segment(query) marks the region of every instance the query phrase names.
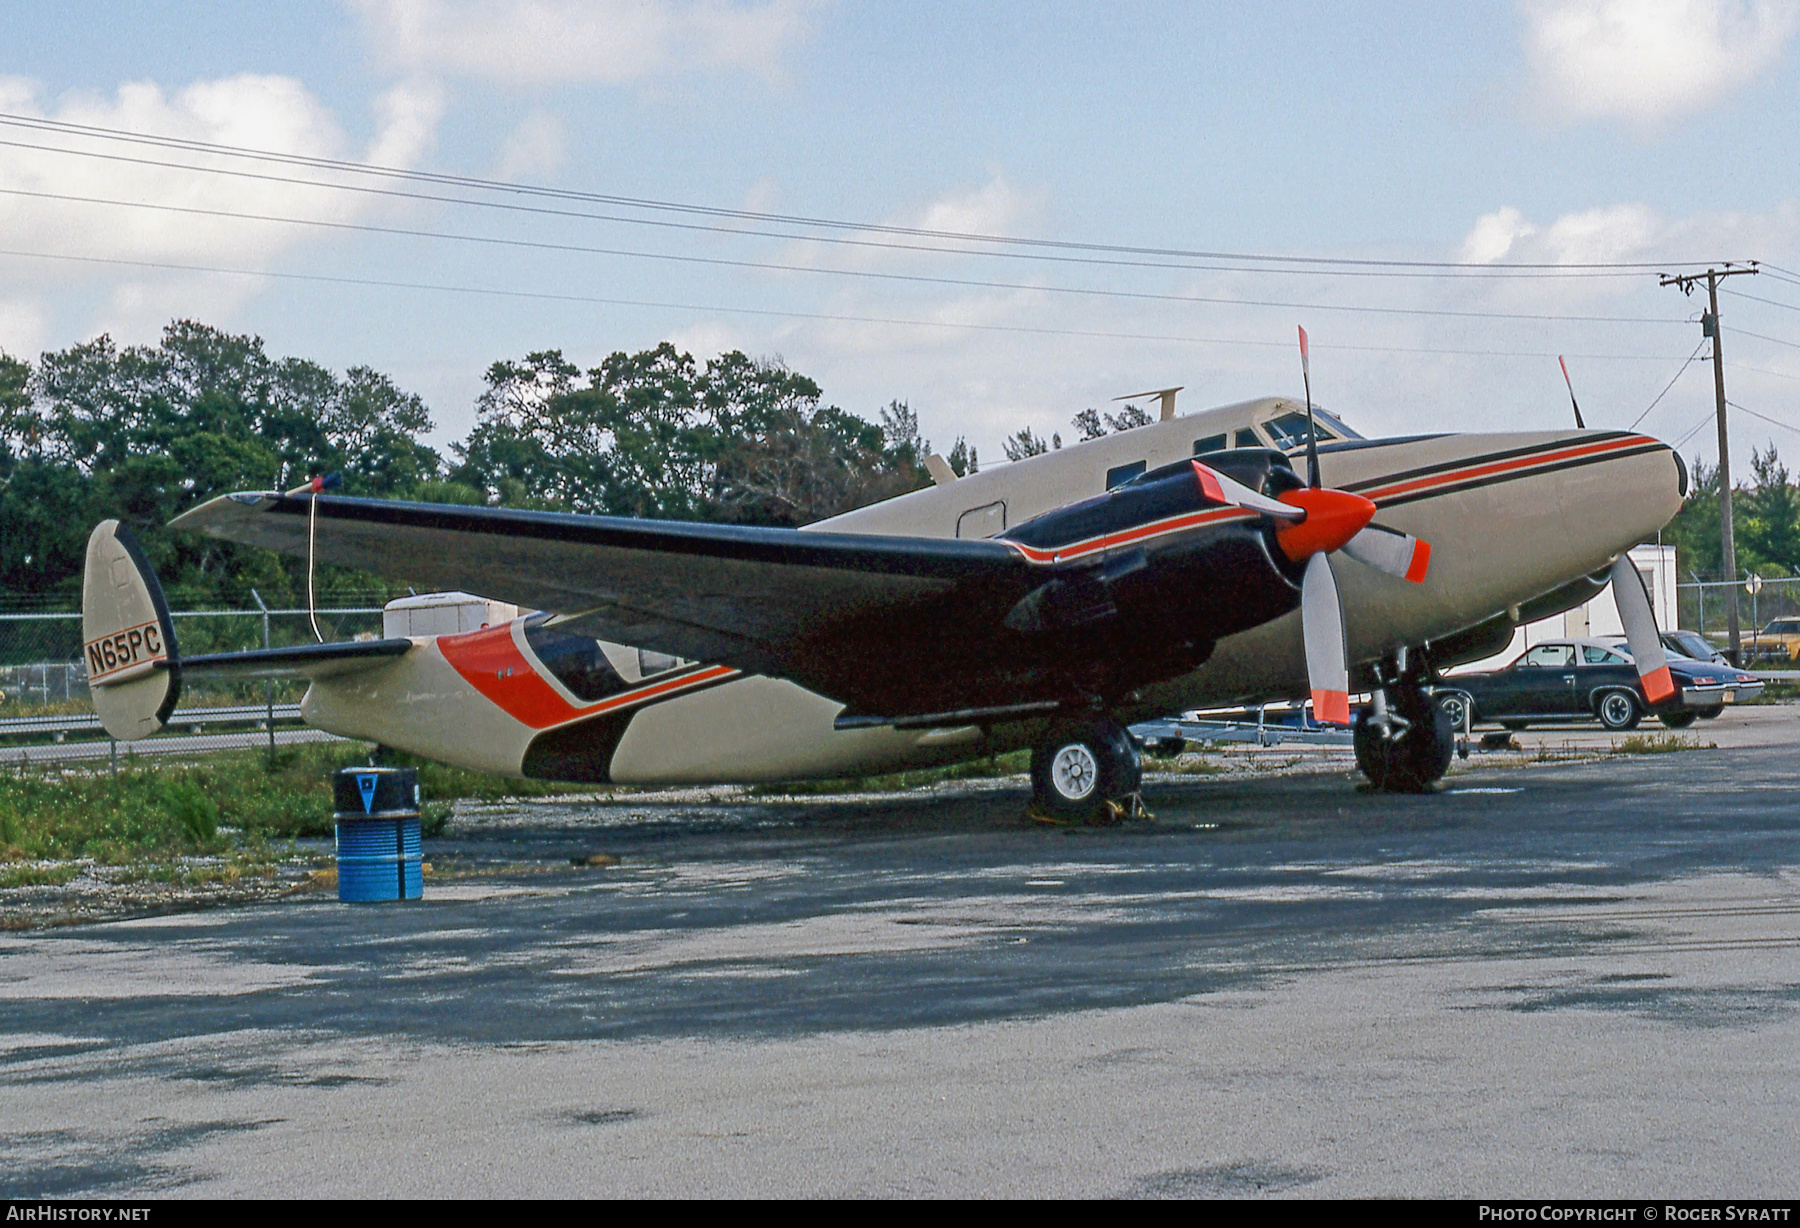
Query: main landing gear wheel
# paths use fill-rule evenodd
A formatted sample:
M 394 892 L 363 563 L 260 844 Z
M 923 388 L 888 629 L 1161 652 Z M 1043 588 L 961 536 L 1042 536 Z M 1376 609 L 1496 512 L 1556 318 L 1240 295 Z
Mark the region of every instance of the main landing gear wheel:
M 1043 821 L 1065 824 L 1116 821 L 1135 812 L 1141 779 L 1141 761 L 1138 750 L 1123 727 L 1108 719 L 1054 726 L 1032 750 L 1031 775 L 1034 791 L 1032 816 Z
M 1723 712 L 1723 705 L 1715 705 L 1702 708 L 1697 708 L 1692 710 L 1699 719 L 1706 720 L 1717 719 Z
M 1659 714 L 1659 719 L 1664 726 L 1671 729 L 1683 729 L 1692 725 L 1703 714 L 1693 710 L 1679 711 Z
M 1395 688 L 1389 703 L 1406 724 L 1392 723 L 1392 737 L 1384 733 L 1368 707 L 1359 711 L 1354 725 L 1353 741 L 1357 766 L 1376 788 L 1389 792 L 1424 793 L 1446 773 L 1454 753 L 1455 733 L 1450 714 L 1419 689 Z
M 1628 691 L 1608 691 L 1601 697 L 1597 706 L 1597 715 L 1602 725 L 1610 732 L 1627 732 L 1637 727 L 1643 715 L 1635 698 Z

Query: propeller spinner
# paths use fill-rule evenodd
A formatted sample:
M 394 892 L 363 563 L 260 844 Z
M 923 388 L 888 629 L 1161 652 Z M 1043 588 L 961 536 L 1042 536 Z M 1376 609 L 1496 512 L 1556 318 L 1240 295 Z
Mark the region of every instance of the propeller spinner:
M 1348 669 L 1343 611 L 1330 555 L 1340 552 L 1364 565 L 1413 583 L 1423 582 L 1429 565 L 1430 544 L 1410 535 L 1371 523 L 1377 509 L 1373 502 L 1352 492 L 1309 486 L 1270 499 L 1196 460 L 1192 462 L 1201 489 L 1210 500 L 1260 513 L 1277 521 L 1276 546 L 1292 562 L 1304 565 L 1301 587 L 1302 625 L 1315 720 L 1326 723 L 1349 724 Z

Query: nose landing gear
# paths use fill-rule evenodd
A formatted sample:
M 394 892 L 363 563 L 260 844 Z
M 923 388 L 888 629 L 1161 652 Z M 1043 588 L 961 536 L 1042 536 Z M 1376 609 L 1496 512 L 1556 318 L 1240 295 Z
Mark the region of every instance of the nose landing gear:
M 1377 669 L 1377 687 L 1368 706 L 1358 712 L 1352 733 L 1357 766 L 1377 789 L 1389 792 L 1425 792 L 1446 773 L 1455 750 L 1455 728 L 1451 715 L 1434 701 L 1429 691 L 1430 667 L 1422 653 L 1410 655 L 1403 650 Z
M 1115 822 L 1144 813 L 1139 792 L 1142 772 L 1139 751 L 1123 727 L 1108 718 L 1060 724 L 1052 727 L 1032 749 L 1031 772 L 1034 793 L 1031 814 L 1035 820 L 1056 824 Z

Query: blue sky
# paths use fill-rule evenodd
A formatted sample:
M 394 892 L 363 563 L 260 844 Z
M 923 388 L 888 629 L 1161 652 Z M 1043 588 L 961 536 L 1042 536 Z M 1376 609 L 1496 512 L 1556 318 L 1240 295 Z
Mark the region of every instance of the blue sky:
M 1796 0 L 1541 0 L 1515 5 L 995 5 L 524 0 L 357 0 L 353 3 L 8 6 L 0 50 L 0 110 L 233 144 L 706 205 L 1055 239 L 1326 257 L 1554 262 L 1756 259 L 1800 269 Z M 583 362 L 670 338 L 702 357 L 728 347 L 778 356 L 821 381 L 830 400 L 870 416 L 891 398 L 909 400 L 940 447 L 963 434 L 998 461 L 1000 438 L 1023 424 L 1048 434 L 1081 408 L 1142 388 L 1184 383 L 1184 409 L 1299 387 L 1292 326 L 1309 326 L 1318 395 L 1368 432 L 1558 426 L 1568 417 L 1554 354 L 1567 353 L 1591 424 L 1628 426 L 1700 342 L 1693 302 L 1641 275 L 1578 279 L 1373 278 L 1046 263 L 944 253 L 901 253 L 391 200 L 0 147 L 0 188 L 463 235 L 461 241 L 0 195 L 6 236 L 0 292 L 0 349 L 28 356 L 109 330 L 121 342 L 149 341 L 176 314 L 262 335 L 274 351 L 385 369 L 428 399 L 444 442 L 466 431 L 486 365 L 552 346 Z M 1730 396 L 1753 412 L 1799 426 L 1800 310 L 1728 296 L 1724 307 Z M 1677 440 L 1706 417 L 1711 381 L 1694 363 L 1642 425 Z M 1739 414 L 1733 460 L 1771 440 L 1794 453 L 1796 432 Z M 1611 322 L 1385 314 L 1368 308 L 1606 316 Z M 1732 286 L 1800 307 L 1800 285 L 1760 276 Z M 628 250 L 684 259 L 531 250 L 472 238 Z M 1110 297 L 1076 290 L 1307 304 L 1277 307 Z M 283 274 L 463 287 L 468 292 L 296 281 Z M 693 257 L 801 266 L 802 273 L 693 263 Z M 0 139 L 108 147 L 0 129 Z M 1683 450 L 1712 456 L 1711 429 L 1700 428 Z

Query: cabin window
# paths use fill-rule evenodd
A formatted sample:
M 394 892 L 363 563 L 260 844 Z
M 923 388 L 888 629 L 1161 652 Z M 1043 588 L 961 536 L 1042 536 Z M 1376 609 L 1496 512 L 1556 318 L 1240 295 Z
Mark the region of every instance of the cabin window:
M 1106 489 L 1110 490 L 1124 483 L 1128 482 L 1145 473 L 1147 468 L 1147 461 L 1140 460 L 1135 462 L 1109 469 L 1106 475 Z
M 956 533 L 957 538 L 973 539 L 990 538 L 1004 531 L 1006 527 L 1006 506 L 1003 500 L 965 511 L 957 520 Z
M 1265 446 L 1254 431 L 1248 428 L 1240 428 L 1235 433 L 1234 448 L 1260 448 Z
M 656 651 L 639 648 L 638 653 L 640 679 L 645 679 L 692 664 L 688 660 Z
M 1306 415 L 1298 412 L 1283 415 L 1262 424 L 1278 448 L 1286 449 L 1303 446 L 1307 443 L 1309 427 Z M 1321 442 L 1331 441 L 1337 437 L 1326 427 L 1320 424 L 1316 429 L 1317 439 Z
M 1225 450 L 1227 438 L 1225 432 L 1195 440 L 1193 446 L 1193 454 L 1198 455 L 1218 451 Z
M 547 672 L 578 698 L 587 702 L 593 702 L 625 691 L 629 685 L 609 663 L 597 639 L 564 632 L 548 624 L 546 620 L 527 625 L 525 636 L 528 644 Z

